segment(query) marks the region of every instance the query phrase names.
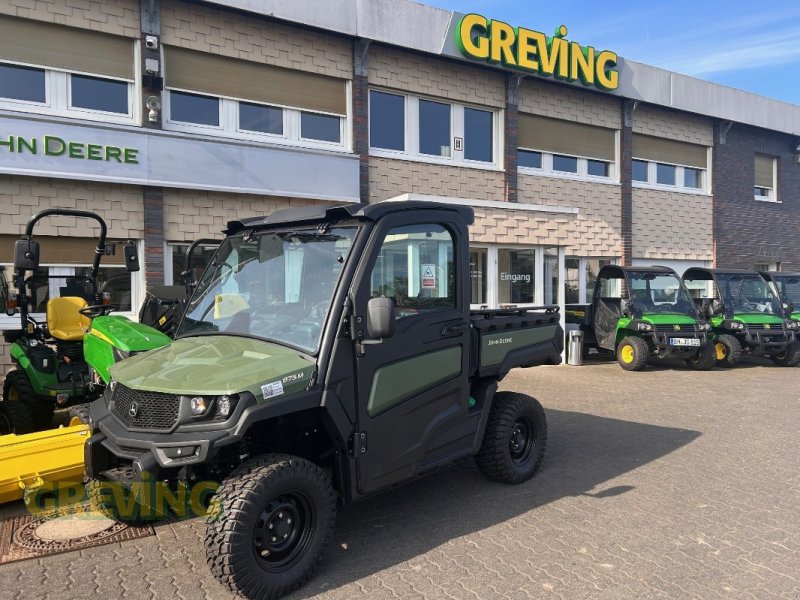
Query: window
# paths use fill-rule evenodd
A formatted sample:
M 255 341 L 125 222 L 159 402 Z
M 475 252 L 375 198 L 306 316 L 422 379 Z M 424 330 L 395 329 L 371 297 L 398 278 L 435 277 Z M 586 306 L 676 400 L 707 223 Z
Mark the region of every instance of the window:
M 181 285 L 180 275 L 186 269 L 186 253 L 190 245 L 189 243 L 168 243 L 165 258 L 165 273 L 164 271 L 165 284 L 170 285 Z M 192 255 L 191 263 L 193 280 L 198 281 L 209 263 L 217 248 L 216 244 L 207 246 L 201 246 L 195 249 Z
M 518 167 L 522 173 L 534 173 L 552 176 L 607 181 L 615 178 L 616 130 L 529 114 L 520 114 L 518 124 Z
M 370 146 L 372 154 L 396 158 L 400 155 L 404 158 L 429 162 L 443 162 L 465 166 L 489 168 L 496 167 L 499 150 L 497 127 L 498 112 L 479 108 L 375 90 L 370 90 Z
M 536 271 L 535 249 L 513 249 L 499 248 L 497 253 L 498 261 L 498 282 L 499 302 L 500 306 L 508 305 L 531 304 L 535 302 Z
M 284 128 L 283 121 L 283 111 L 279 108 L 244 102 L 239 102 L 239 130 L 257 132 L 274 135 L 283 135 Z
M 401 151 L 405 150 L 405 96 L 370 90 L 370 147 Z
M 778 199 L 776 191 L 777 167 L 777 160 L 773 157 L 762 155 L 755 155 L 754 169 L 755 173 L 754 180 L 754 198 L 757 200 L 777 202 Z
M 615 260 L 607 258 L 565 258 L 566 282 L 566 304 L 590 304 L 593 298 L 595 285 L 599 271 L 604 265 L 615 264 Z
M 638 187 L 647 187 L 669 189 L 674 191 L 696 193 L 709 193 L 706 174 L 709 157 L 709 149 L 705 146 L 639 134 L 634 134 L 632 151 L 634 158 L 632 162 L 632 179 Z
M 129 111 L 128 94 L 128 84 L 122 81 L 72 74 L 70 78 L 71 88 L 71 101 L 70 106 L 76 108 L 82 108 L 126 115 Z
M 343 151 L 349 147 L 347 90 L 349 85 L 346 80 L 247 60 L 236 59 L 164 45 L 165 100 L 164 105 L 165 129 L 204 133 L 259 142 Z
M 371 275 L 371 297 L 388 297 L 394 301 L 396 319 L 410 318 L 423 313 L 453 309 L 456 305 L 455 289 L 456 277 L 453 256 L 453 241 L 450 232 L 441 225 L 433 224 L 400 227 L 390 230 L 385 237 Z
M 487 249 L 483 248 L 471 248 L 469 253 L 470 271 L 471 304 L 486 305 L 488 296 L 487 293 Z
M 0 97 L 16 100 L 41 103 L 46 103 L 46 75 L 45 70 L 17 65 L 0 63 Z

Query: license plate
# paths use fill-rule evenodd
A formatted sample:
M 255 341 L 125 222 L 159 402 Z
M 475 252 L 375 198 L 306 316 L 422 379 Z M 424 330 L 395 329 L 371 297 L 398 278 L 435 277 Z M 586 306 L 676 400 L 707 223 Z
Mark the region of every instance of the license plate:
M 700 339 L 696 338 L 670 338 L 670 345 L 674 346 L 693 347 L 699 347 L 701 344 Z

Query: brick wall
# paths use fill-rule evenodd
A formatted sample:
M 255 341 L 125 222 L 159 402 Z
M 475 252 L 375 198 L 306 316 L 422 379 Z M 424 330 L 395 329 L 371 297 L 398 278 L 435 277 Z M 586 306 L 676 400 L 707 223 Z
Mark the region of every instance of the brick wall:
M 407 193 L 418 193 L 442 196 L 497 201 L 503 201 L 505 184 L 503 172 L 441 165 L 421 162 L 381 158 L 372 156 L 369 163 L 370 185 L 370 202 L 376 202 Z
M 564 207 L 574 207 L 579 209 L 579 214 L 570 217 L 565 228 L 565 236 L 561 238 L 561 245 L 565 245 L 567 254 L 586 257 L 594 256 L 609 257 L 619 257 L 622 251 L 620 190 L 618 186 L 531 175 L 519 175 L 519 203 L 554 205 Z
M 712 213 L 712 197 L 704 195 L 634 188 L 633 195 L 632 228 L 633 256 L 639 258 L 654 258 L 696 260 L 713 260 Z
M 111 34 L 137 38 L 140 36 L 139 0 L 51 0 L 1 0 L 0 5 L 0 13 L 58 24 L 100 31 Z
M 700 116 L 645 104 L 639 104 L 635 110 L 633 120 L 633 132 L 652 136 L 665 138 L 707 146 L 713 146 L 713 123 L 712 119 Z
M 735 123 L 726 135 L 726 143 L 716 145 L 714 155 L 714 186 L 716 193 L 715 228 L 716 234 L 716 266 L 752 269 L 755 263 L 781 262 L 783 270 L 800 271 L 800 165 L 795 162 L 795 149 L 798 143 L 797 137 L 741 125 Z M 757 152 L 778 158 L 778 203 L 756 201 L 753 196 L 754 176 L 754 156 Z
M 29 218 L 37 212 L 46 208 L 69 208 L 96 212 L 107 222 L 109 237 L 141 239 L 143 235 L 143 204 L 141 188 L 115 184 L 18 176 L 0 175 L 0 204 L 3 216 L 0 220 L 0 233 L 17 235 L 22 233 Z M 85 237 L 96 235 L 98 230 L 91 225 L 93 220 L 59 217 L 40 221 L 35 230 L 42 235 L 56 235 Z
M 536 80 L 528 79 L 521 82 L 519 89 L 519 111 L 525 113 L 531 113 L 547 117 L 595 125 L 615 129 L 620 129 L 620 100 L 610 96 L 571 88 L 564 85 L 556 85 Z
M 326 202 L 304 199 L 294 199 L 272 196 L 262 196 L 258 195 L 171 189 L 164 188 L 163 192 L 164 214 L 164 239 L 171 241 L 190 241 L 202 237 L 220 238 L 228 220 L 265 215 L 280 209 L 318 204 L 331 204 Z
M 163 0 L 161 6 L 161 21 L 162 43 L 205 52 L 348 79 L 352 78 L 353 69 L 352 44 L 350 40 L 340 37 L 288 26 L 252 15 L 226 11 L 177 0 Z
M 500 108 L 505 106 L 505 74 L 445 60 L 438 60 L 425 56 L 377 45 L 371 45 L 369 49 L 369 84 L 468 103 Z

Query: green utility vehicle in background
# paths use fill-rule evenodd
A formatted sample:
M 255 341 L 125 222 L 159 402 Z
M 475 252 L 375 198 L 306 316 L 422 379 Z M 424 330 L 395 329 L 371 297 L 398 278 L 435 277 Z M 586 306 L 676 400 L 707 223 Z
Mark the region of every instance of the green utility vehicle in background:
M 621 367 L 627 371 L 643 370 L 652 358 L 679 358 L 695 369 L 708 370 L 714 367 L 713 349 L 708 338 L 709 324 L 699 315 L 688 292 L 675 271 L 666 267 L 625 267 L 607 264 L 598 272 L 592 304 L 588 306 L 569 305 L 573 314 L 584 314 L 581 328 L 584 332 L 584 351 L 593 347 L 601 351 L 614 352 Z
M 760 273 L 769 284 L 771 288 L 777 295 L 783 309 L 785 317 L 794 321 L 800 322 L 800 272 L 790 272 L 775 271 Z
M 784 318 L 784 310 L 778 297 L 759 273 L 743 270 L 727 269 L 690 268 L 684 274 L 683 279 L 696 304 L 710 321 L 717 365 L 729 367 L 737 364 L 743 354 L 770 357 L 778 366 L 796 366 L 800 361 L 800 343 L 797 339 L 798 322 Z
M 564 340 L 557 307 L 471 311 L 468 227 L 474 220 L 471 208 L 450 204 L 388 201 L 375 204 L 300 208 L 228 223 L 227 235 L 195 287 L 171 345 L 115 364 L 104 396 L 91 404 L 92 433 L 84 449 L 93 502 L 104 511 L 125 519 L 162 514 L 163 487 L 194 490 L 213 482 L 206 536 L 206 558 L 214 575 L 234 592 L 253 598 L 275 598 L 294 590 L 310 578 L 334 527 L 337 504 L 348 504 L 473 454 L 481 471 L 497 481 L 518 484 L 533 477 L 542 459 L 546 440 L 546 416 L 534 397 L 496 389 L 511 368 L 560 363 Z M 138 516 L 116 502 L 120 489 L 130 490 Z
M 112 252 L 114 247 L 106 245 L 106 224 L 100 216 L 91 212 L 67 209 L 49 209 L 37 213 L 28 222 L 23 239 L 15 243 L 14 281 L 17 292 L 11 292 L 3 276 L 2 300 L 8 316 L 19 315 L 19 327 L 6 328 L 3 334 L 5 341 L 10 344 L 10 356 L 16 367 L 5 378 L 0 406 L 0 433 L 27 433 L 51 428 L 54 410 L 95 400 L 108 381 L 108 370 L 111 364 L 136 353 L 163 346 L 170 341 L 168 337 L 155 330 L 118 315 L 108 315 L 115 307 L 109 303 L 111 298 L 98 283 L 98 272 L 102 257 Z M 59 216 L 92 219 L 100 225 L 100 232 L 90 272 L 85 279 L 61 288 L 67 295 L 48 298 L 46 306 L 46 321 L 40 322 L 30 314 L 30 290 L 34 284 L 33 272 L 39 267 L 40 243 L 33 239 L 34 226 L 43 218 Z M 127 244 L 124 248 L 127 272 L 138 271 L 139 267 L 135 246 Z

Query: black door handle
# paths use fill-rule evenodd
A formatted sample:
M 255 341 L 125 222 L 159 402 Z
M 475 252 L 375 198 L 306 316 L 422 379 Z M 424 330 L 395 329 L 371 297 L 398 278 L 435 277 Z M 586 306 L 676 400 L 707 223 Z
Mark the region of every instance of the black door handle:
M 460 321 L 445 325 L 442 329 L 442 336 L 453 336 L 461 333 L 465 331 L 469 328 L 469 322 L 465 321 Z

